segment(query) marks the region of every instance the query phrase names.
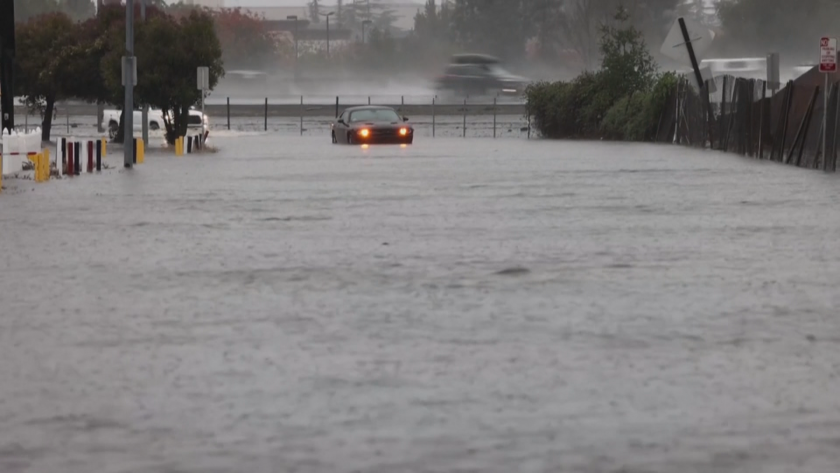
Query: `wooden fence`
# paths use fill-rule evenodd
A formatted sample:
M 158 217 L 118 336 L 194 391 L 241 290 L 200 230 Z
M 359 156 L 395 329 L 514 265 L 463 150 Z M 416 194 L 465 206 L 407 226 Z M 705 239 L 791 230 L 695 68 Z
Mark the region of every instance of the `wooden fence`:
M 764 81 L 724 76 L 707 82 L 700 91 L 687 81 L 681 81 L 670 94 L 669 105 L 662 118 L 655 141 L 719 150 L 800 167 L 834 172 L 837 167 L 840 125 L 840 84 L 830 84 L 825 131 L 823 127 L 824 89 L 790 82 L 774 94 Z M 823 154 L 823 136 L 826 132 L 826 152 Z

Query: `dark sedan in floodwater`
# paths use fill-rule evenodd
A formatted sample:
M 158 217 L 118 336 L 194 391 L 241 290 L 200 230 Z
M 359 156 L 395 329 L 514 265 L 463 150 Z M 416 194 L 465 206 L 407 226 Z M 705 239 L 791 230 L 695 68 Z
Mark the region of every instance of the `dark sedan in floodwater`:
M 331 125 L 332 143 L 337 144 L 413 144 L 414 128 L 407 124 L 408 118 L 402 117 L 392 108 L 383 106 L 360 106 L 346 109 Z

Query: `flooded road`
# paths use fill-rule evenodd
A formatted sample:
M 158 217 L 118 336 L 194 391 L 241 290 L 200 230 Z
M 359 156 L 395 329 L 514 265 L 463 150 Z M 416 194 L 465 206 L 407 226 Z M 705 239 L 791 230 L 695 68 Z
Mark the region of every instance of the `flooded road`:
M 714 153 L 666 146 L 444 138 L 418 141 L 414 147 L 336 147 L 323 137 L 238 136 L 216 138 L 219 153 L 184 157 L 150 154 L 142 167 L 42 184 L 7 179 L 0 203 L 0 466 L 3 473 L 278 472 L 836 472 L 840 459 L 840 185 L 837 177 Z

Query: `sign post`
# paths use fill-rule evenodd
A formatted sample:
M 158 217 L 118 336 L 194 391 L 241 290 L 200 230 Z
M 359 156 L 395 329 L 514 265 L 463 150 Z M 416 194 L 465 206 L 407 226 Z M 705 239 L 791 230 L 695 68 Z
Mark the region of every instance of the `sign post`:
M 206 93 L 209 89 L 210 79 L 209 67 L 203 66 L 205 67 L 198 67 L 197 72 L 197 87 L 201 92 L 201 98 L 202 126 L 203 128 L 205 109 L 205 101 Z M 202 141 L 204 138 L 202 135 Z
M 136 60 L 134 56 L 134 0 L 126 0 L 126 49 L 123 58 L 123 83 L 125 88 L 124 101 L 124 138 L 123 142 L 124 148 L 124 168 L 132 168 L 134 163 L 133 138 L 133 131 L 134 122 L 133 118 L 134 102 L 133 90 L 136 83 Z
M 825 163 L 826 158 L 827 144 L 827 123 L 829 74 L 837 73 L 837 38 L 822 37 L 820 41 L 820 63 L 819 68 L 821 73 L 825 74 L 825 88 L 823 92 L 824 96 L 823 125 L 822 159 Z

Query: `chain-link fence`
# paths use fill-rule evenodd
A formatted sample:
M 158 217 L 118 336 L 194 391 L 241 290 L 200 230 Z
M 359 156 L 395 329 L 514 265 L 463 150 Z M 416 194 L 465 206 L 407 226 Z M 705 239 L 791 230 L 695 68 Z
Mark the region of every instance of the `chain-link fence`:
M 825 88 L 790 81 L 778 92 L 769 89 L 765 81 L 723 76 L 707 82 L 700 92 L 687 81 L 681 81 L 671 94 L 669 107 L 663 116 L 657 134 L 657 141 L 720 150 L 801 167 L 832 172 L 836 170 L 840 108 L 837 83 L 830 86 L 828 93 L 828 107 L 824 108 Z M 825 128 L 823 122 L 824 110 L 828 110 Z

